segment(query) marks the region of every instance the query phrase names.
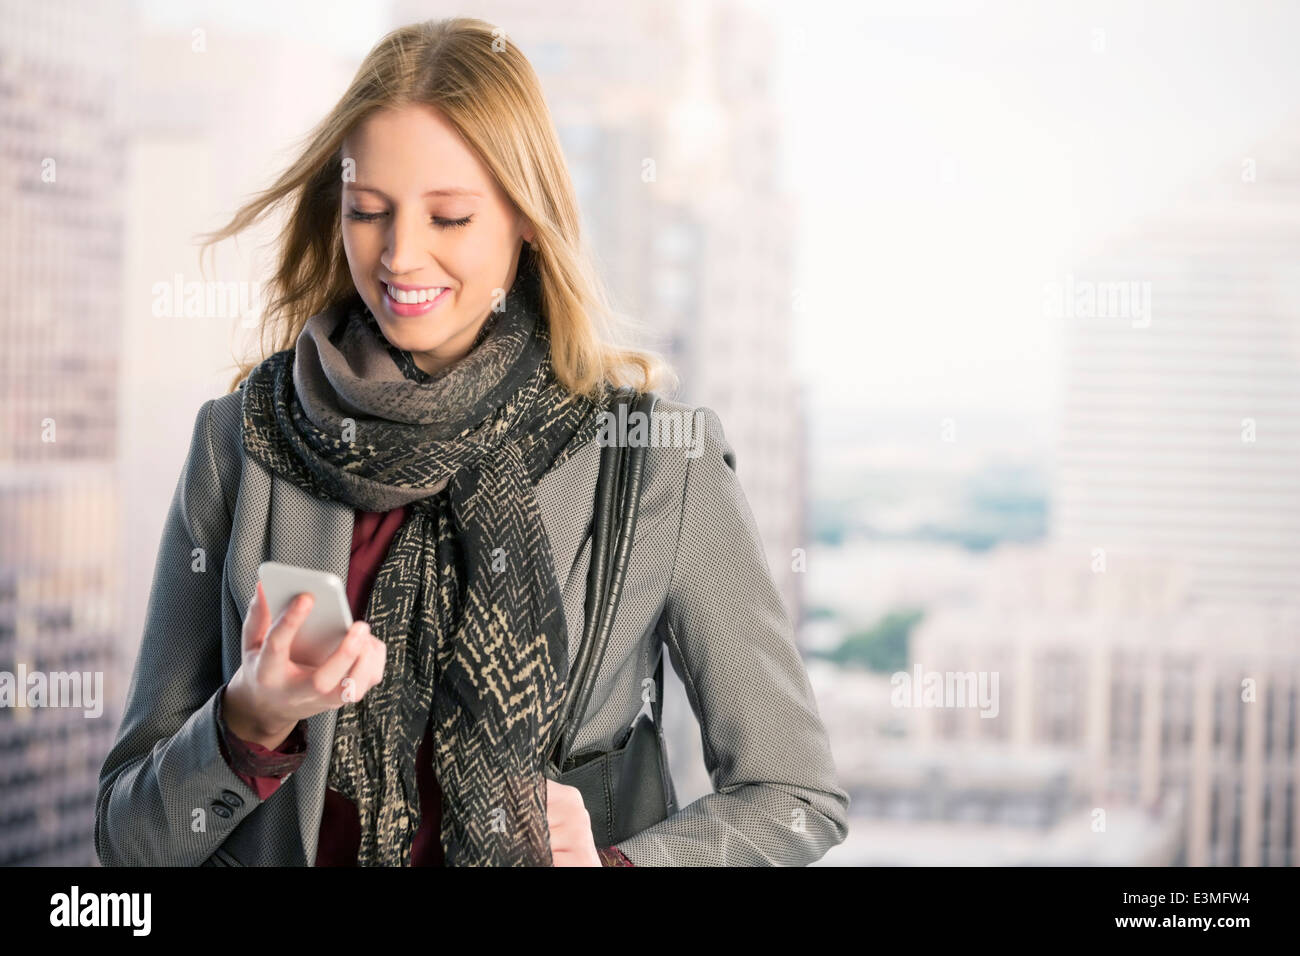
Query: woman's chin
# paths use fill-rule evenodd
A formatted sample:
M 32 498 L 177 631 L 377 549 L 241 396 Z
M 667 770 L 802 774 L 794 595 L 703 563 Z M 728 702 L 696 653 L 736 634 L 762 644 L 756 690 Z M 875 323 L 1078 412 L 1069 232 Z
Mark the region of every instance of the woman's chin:
M 378 320 L 379 327 L 387 341 L 396 348 L 412 352 L 430 352 L 440 347 L 446 340 L 446 336 L 422 334 L 418 323 L 428 322 L 427 317 L 412 317 L 408 318 L 379 315 Z
M 400 350 L 411 353 L 416 365 L 428 374 L 433 374 L 430 367 L 441 368 L 443 363 L 430 357 L 446 344 L 446 337 L 427 338 L 408 334 L 404 335 L 380 325 L 387 343 Z

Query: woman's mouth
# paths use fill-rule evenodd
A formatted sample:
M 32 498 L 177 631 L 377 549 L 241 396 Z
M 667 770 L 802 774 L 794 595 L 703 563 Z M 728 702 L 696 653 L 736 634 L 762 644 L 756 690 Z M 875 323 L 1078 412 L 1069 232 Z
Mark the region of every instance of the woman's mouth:
M 384 283 L 384 306 L 394 315 L 407 317 L 425 314 L 435 308 L 444 300 L 449 288 L 439 287 L 405 290 Z

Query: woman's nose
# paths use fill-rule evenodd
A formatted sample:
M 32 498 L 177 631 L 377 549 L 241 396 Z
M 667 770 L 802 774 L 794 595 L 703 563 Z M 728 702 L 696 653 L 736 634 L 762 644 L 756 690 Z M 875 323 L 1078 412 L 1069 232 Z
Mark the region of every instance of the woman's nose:
M 392 218 L 387 240 L 385 268 L 396 277 L 417 270 L 430 260 L 433 237 L 430 230 L 424 227 L 423 214 L 417 211 L 403 212 L 399 210 Z

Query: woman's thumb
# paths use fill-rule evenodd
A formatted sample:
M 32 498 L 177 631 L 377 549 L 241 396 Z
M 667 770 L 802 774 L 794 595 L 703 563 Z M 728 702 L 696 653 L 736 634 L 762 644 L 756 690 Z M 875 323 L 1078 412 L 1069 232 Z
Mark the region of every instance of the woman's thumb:
M 269 607 L 263 589 L 262 583 L 259 579 L 256 584 L 255 592 L 251 601 L 246 618 L 246 625 L 245 630 L 247 650 L 256 650 L 262 643 L 268 628 L 270 614 Z

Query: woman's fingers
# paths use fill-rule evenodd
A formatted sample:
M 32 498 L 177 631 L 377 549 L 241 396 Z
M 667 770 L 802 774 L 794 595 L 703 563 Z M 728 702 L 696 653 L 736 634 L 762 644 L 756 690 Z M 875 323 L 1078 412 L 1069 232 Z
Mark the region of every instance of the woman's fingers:
M 595 850 L 590 821 L 580 790 L 547 778 L 547 822 L 554 866 L 600 866 L 599 857 Z
M 356 703 L 373 687 L 381 683 L 386 653 L 386 645 L 369 635 L 367 644 L 357 658 L 347 677 L 342 680 L 341 703 Z
M 574 821 L 580 821 L 587 813 L 581 792 L 578 788 L 560 783 L 546 777 L 548 818 L 553 818 L 556 823 L 564 825 Z
M 262 645 L 270 620 L 270 612 L 260 579 L 256 585 L 255 592 L 246 615 L 243 632 L 245 653 L 255 651 Z
M 387 651 L 387 646 L 372 634 L 369 637 L 369 644 L 363 655 L 366 661 L 365 677 L 367 682 L 359 696 L 363 696 L 366 691 L 382 682 L 385 670 Z
M 267 633 L 264 652 L 275 668 L 283 668 L 289 661 L 289 654 L 293 639 L 314 604 L 314 598 L 309 592 L 296 595 Z
M 338 647 L 315 671 L 311 678 L 313 689 L 321 696 L 331 695 L 338 689 L 342 681 L 350 672 L 365 648 L 365 641 L 369 634 L 369 626 L 365 621 L 359 621 L 354 623 Z

